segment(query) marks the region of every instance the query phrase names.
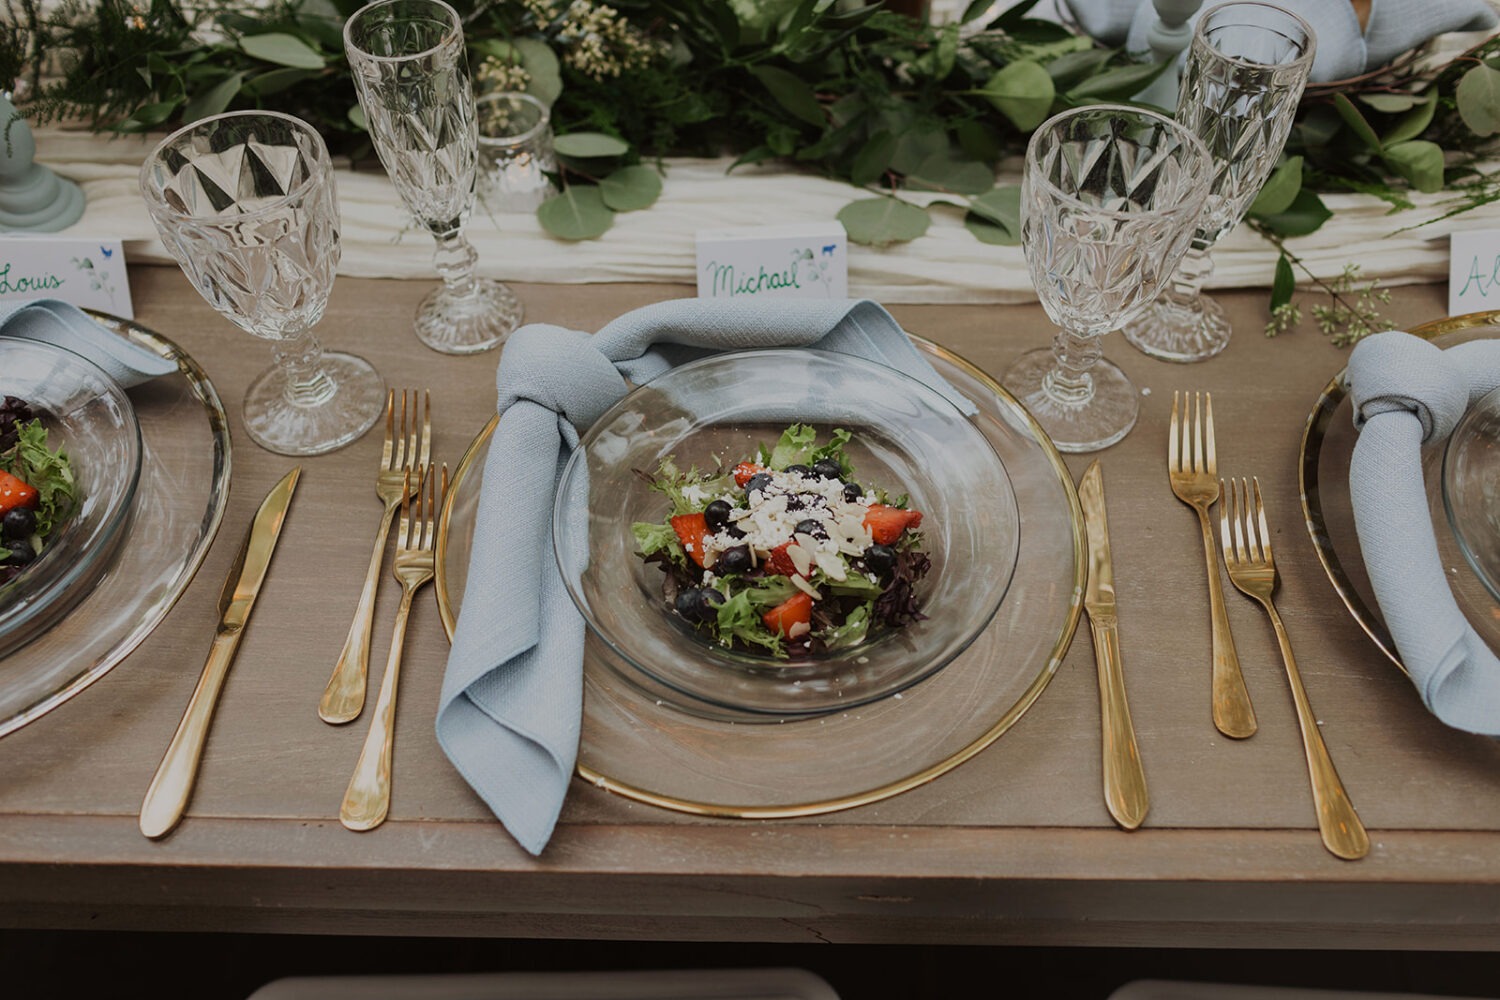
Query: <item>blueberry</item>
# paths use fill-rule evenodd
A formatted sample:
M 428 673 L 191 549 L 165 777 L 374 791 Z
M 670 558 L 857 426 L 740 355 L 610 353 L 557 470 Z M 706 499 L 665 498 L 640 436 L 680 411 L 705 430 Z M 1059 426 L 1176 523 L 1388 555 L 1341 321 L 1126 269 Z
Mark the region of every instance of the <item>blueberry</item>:
M 801 475 L 805 477 L 811 477 L 813 473 L 813 469 L 805 464 L 794 464 L 787 467 L 784 471 Z
M 856 483 L 851 483 L 844 484 L 843 491 L 843 496 L 846 501 L 852 503 L 858 502 L 863 495 L 863 489 Z
M 751 476 L 747 482 L 745 487 L 747 494 L 765 490 L 771 485 L 772 479 L 771 475 L 765 472 L 761 472 Z
M 8 566 L 27 566 L 35 560 L 36 554 L 28 543 L 24 543 L 9 549 L 10 554 L 7 561 Z
M 812 472 L 820 479 L 831 479 L 836 480 L 840 478 L 843 472 L 839 463 L 831 459 L 824 458 L 815 462 L 812 467 Z
M 797 523 L 794 528 L 794 534 L 806 534 L 816 538 L 825 539 L 829 536 L 823 523 L 815 519 L 806 519 Z
M 870 570 L 878 575 L 883 575 L 891 571 L 894 567 L 896 559 L 895 550 L 889 546 L 877 543 L 868 547 L 863 554 L 863 558 L 866 565 Z
M 716 607 L 723 602 L 723 595 L 711 588 L 689 588 L 679 591 L 674 606 L 680 615 L 690 622 L 701 623 L 712 621 L 717 617 Z
M 5 513 L 4 517 L 0 519 L 0 537 L 8 539 L 27 539 L 34 533 L 36 526 L 36 517 L 33 510 L 23 507 L 16 507 Z
M 708 528 L 716 531 L 726 524 L 733 509 L 732 505 L 721 499 L 709 503 L 704 511 L 705 522 Z
M 741 545 L 726 550 L 720 553 L 714 571 L 721 573 L 745 573 L 751 568 L 752 560 L 749 548 L 745 545 Z

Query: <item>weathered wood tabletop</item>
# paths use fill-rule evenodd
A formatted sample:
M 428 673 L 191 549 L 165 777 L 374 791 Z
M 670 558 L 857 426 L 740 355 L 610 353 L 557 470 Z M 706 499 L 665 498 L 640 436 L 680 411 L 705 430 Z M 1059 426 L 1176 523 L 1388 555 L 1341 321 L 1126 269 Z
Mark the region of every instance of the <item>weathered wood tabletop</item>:
M 137 829 L 139 802 L 193 688 L 212 634 L 218 591 L 255 504 L 293 462 L 251 446 L 237 423 L 241 394 L 270 351 L 211 312 L 174 268 L 137 268 L 131 278 L 140 321 L 179 342 L 209 370 L 236 422 L 233 492 L 223 530 L 187 595 L 139 649 L 91 689 L 0 743 L 0 926 L 797 941 L 1104 944 L 1485 949 L 1500 946 L 1500 743 L 1448 730 L 1424 710 L 1406 679 L 1376 650 L 1334 595 L 1302 526 L 1296 459 L 1304 421 L 1323 386 L 1348 357 L 1311 330 L 1263 339 L 1263 293 L 1223 294 L 1238 332 L 1226 355 L 1189 368 L 1152 361 L 1112 336 L 1105 348 L 1146 391 L 1139 425 L 1125 442 L 1101 454 L 1108 481 L 1126 680 L 1152 795 L 1152 811 L 1139 832 L 1117 831 L 1101 803 L 1099 711 L 1092 649 L 1082 634 L 1042 698 L 996 745 L 937 781 L 878 804 L 815 819 L 755 822 L 697 819 L 627 801 L 575 780 L 553 843 L 535 860 L 511 840 L 441 754 L 431 728 L 447 647 L 434 603 L 424 599 L 414 613 L 402 683 L 391 821 L 368 835 L 345 831 L 336 814 L 366 726 L 327 727 L 314 709 L 349 622 L 379 509 L 370 482 L 381 451 L 378 431 L 336 454 L 305 461 L 300 493 L 220 705 L 188 816 L 169 838 L 151 843 Z M 1279 598 L 1326 741 L 1374 842 L 1368 859 L 1341 863 L 1321 847 L 1283 666 L 1263 612 L 1231 591 L 1228 608 L 1262 728 L 1248 742 L 1223 739 L 1209 721 L 1209 625 L 1197 518 L 1168 491 L 1164 450 L 1172 390 L 1213 390 L 1223 473 L 1261 477 L 1284 578 Z M 441 357 L 416 343 L 408 320 L 427 283 L 340 279 L 320 332 L 328 346 L 365 354 L 392 384 L 433 387 L 436 454 L 453 463 L 491 412 L 496 355 Z M 902 323 L 998 374 L 1017 352 L 1047 343 L 1052 331 L 1038 306 L 895 306 Z M 688 292 L 678 285 L 520 286 L 529 318 L 588 330 L 635 306 Z M 1387 314 L 1406 325 L 1441 315 L 1441 287 L 1398 288 Z M 378 671 L 398 588 L 382 588 L 373 668 Z M 1067 459 L 1076 478 L 1090 457 Z

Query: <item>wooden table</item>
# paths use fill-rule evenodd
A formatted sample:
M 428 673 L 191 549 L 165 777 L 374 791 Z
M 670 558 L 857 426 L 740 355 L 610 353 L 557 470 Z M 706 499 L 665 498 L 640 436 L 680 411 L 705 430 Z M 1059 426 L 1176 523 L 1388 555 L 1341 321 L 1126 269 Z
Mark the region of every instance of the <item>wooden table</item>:
M 541 859 L 530 858 L 505 833 L 441 755 L 431 728 L 447 646 L 431 601 L 416 610 L 402 683 L 392 820 L 363 836 L 342 829 L 336 812 L 366 724 L 331 729 L 313 711 L 354 604 L 378 509 L 369 482 L 380 452 L 379 432 L 334 455 L 309 460 L 283 540 L 222 701 L 188 817 L 167 840 L 150 843 L 136 829 L 138 804 L 196 680 L 211 634 L 218 589 L 256 503 L 292 462 L 256 449 L 237 425 L 233 493 L 223 532 L 187 595 L 142 647 L 103 680 L 44 719 L 0 742 L 0 926 L 731 940 L 1443 949 L 1494 949 L 1500 942 L 1500 743 L 1447 730 L 1424 710 L 1406 679 L 1381 657 L 1335 598 L 1302 527 L 1295 462 L 1304 419 L 1323 385 L 1348 357 L 1311 330 L 1263 339 L 1263 293 L 1223 295 L 1239 332 L 1225 356 L 1189 368 L 1154 362 L 1112 337 L 1107 350 L 1148 391 L 1136 431 L 1102 456 L 1108 476 L 1127 682 L 1154 802 L 1144 828 L 1128 834 L 1113 827 L 1100 800 L 1098 707 L 1091 648 L 1078 640 L 1042 699 L 1000 742 L 942 779 L 886 802 L 810 821 L 704 821 L 636 804 L 575 781 L 556 836 Z M 1320 847 L 1291 703 L 1271 632 L 1260 609 L 1231 592 L 1230 615 L 1262 728 L 1245 743 L 1223 739 L 1209 723 L 1209 628 L 1196 517 L 1169 494 L 1163 460 L 1171 393 L 1177 387 L 1214 391 L 1223 473 L 1262 477 L 1285 580 L 1280 599 L 1329 748 L 1373 836 L 1368 859 L 1341 863 Z M 453 462 L 493 407 L 495 356 L 442 358 L 416 343 L 408 320 L 427 283 L 341 280 L 321 331 L 328 344 L 367 355 L 393 385 L 434 386 L 436 454 Z M 141 321 L 178 341 L 207 367 L 236 419 L 241 393 L 270 352 L 213 315 L 174 268 L 138 268 L 132 276 Z M 1038 307 L 910 307 L 893 309 L 903 323 L 998 373 L 1018 351 L 1046 343 L 1052 330 Z M 680 286 L 520 286 L 529 318 L 590 330 L 623 310 L 687 291 Z M 1407 325 L 1441 314 L 1441 287 L 1399 288 L 1388 314 Z M 397 588 L 383 588 L 374 661 L 380 664 Z

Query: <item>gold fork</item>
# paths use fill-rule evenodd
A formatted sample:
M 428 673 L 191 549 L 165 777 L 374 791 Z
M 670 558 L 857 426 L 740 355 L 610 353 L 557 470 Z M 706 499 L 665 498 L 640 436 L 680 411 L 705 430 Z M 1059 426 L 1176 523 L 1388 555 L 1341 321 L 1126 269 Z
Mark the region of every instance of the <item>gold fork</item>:
M 1269 616 L 1279 644 L 1298 717 L 1321 836 L 1325 847 L 1338 857 L 1353 860 L 1367 855 L 1370 840 L 1341 782 L 1322 737 L 1299 672 L 1284 625 L 1273 602 L 1277 581 L 1270 537 L 1258 480 L 1253 480 L 1254 508 L 1250 507 L 1250 486 L 1243 480 L 1231 480 L 1223 490 L 1220 525 L 1226 565 L 1230 579 L 1237 588 L 1261 604 Z
M 1169 482 L 1176 497 L 1199 513 L 1206 559 L 1212 630 L 1212 717 L 1219 731 L 1232 738 L 1246 738 L 1254 734 L 1258 726 L 1238 660 L 1228 620 L 1208 509 L 1220 496 L 1211 396 L 1174 392 L 1169 435 Z M 1182 405 L 1179 414 L 1179 394 Z
M 333 724 L 350 722 L 360 714 L 365 699 L 373 617 L 379 577 L 387 540 L 396 509 L 402 503 L 405 478 L 412 469 L 426 467 L 430 458 L 430 393 L 405 390 L 401 395 L 399 435 L 395 420 L 395 390 L 388 391 L 385 436 L 381 465 L 377 475 L 376 492 L 384 507 L 362 591 L 342 650 L 321 698 L 318 711 L 324 721 Z
M 395 712 L 400 668 L 409 613 L 416 590 L 434 578 L 434 552 L 436 516 L 448 488 L 448 470 L 444 464 L 439 487 L 435 470 L 423 465 L 418 471 L 415 492 L 411 491 L 411 472 L 406 473 L 393 574 L 402 586 L 402 596 L 397 611 L 388 658 L 367 737 L 341 806 L 340 817 L 342 824 L 352 830 L 371 830 L 385 821 L 390 805 Z

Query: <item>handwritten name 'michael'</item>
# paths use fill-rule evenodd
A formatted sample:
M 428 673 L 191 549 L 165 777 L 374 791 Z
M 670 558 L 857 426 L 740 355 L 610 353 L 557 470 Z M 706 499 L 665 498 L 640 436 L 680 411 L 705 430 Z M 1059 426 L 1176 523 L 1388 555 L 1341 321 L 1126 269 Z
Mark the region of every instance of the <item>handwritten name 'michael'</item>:
M 11 276 L 12 263 L 8 261 L 0 268 L 0 295 L 27 294 L 58 289 L 65 284 L 65 279 L 50 273 L 37 276 Z
M 751 295 L 772 291 L 801 288 L 796 266 L 792 266 L 782 271 L 769 271 L 762 265 L 756 275 L 739 276 L 733 264 L 721 264 L 714 260 L 705 265 L 705 271 L 711 278 L 712 297 Z

